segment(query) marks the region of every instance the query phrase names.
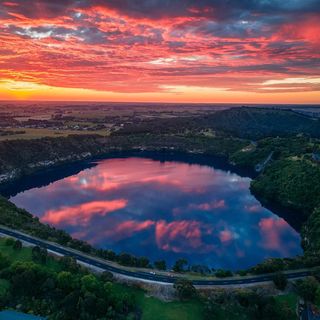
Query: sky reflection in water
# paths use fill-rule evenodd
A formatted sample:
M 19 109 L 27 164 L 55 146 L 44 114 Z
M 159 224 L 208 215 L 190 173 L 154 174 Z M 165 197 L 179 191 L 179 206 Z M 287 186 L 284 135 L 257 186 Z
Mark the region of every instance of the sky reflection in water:
M 299 235 L 282 219 L 263 207 L 259 203 L 249 192 L 250 179 L 210 167 L 174 162 L 163 162 L 142 158 L 121 158 L 101 161 L 97 166 L 83 171 L 78 174 L 55 182 L 45 187 L 30 189 L 10 199 L 16 204 L 39 216 L 41 221 L 65 230 L 77 238 L 85 240 L 96 246 L 114 250 L 118 252 L 127 252 L 140 256 L 146 256 L 153 260 L 164 258 L 170 264 L 180 257 L 184 257 L 192 264 L 204 264 L 216 268 L 239 269 L 251 266 L 269 257 L 289 257 L 301 253 Z

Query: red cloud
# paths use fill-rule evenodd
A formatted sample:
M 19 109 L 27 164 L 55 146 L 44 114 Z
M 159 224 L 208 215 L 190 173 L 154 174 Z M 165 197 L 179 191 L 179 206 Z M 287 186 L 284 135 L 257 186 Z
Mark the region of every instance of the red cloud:
M 219 238 L 222 243 L 230 242 L 234 237 L 233 238 L 233 233 L 229 230 L 223 230 L 225 231 L 221 231 L 219 235 Z
M 212 202 L 206 203 L 196 204 L 192 204 L 188 207 L 191 209 L 193 209 L 205 211 L 210 211 L 216 209 L 226 208 L 225 200 L 221 199 L 222 200 L 216 200 Z
M 130 237 L 136 233 L 137 232 L 143 231 L 155 225 L 155 222 L 151 220 L 142 221 L 127 220 L 129 221 L 122 222 L 117 225 L 113 228 L 105 232 L 102 236 L 105 237 L 111 238 L 116 241 L 119 240 Z
M 80 1 L 68 0 L 61 2 L 32 0 L 34 1 L 7 1 L 0 4 L 0 79 L 30 82 L 56 87 L 90 89 L 115 93 L 147 93 L 160 99 L 163 93 L 174 95 L 183 86 L 183 92 L 199 96 L 198 87 L 209 89 L 216 88 L 225 97 L 230 92 L 251 92 L 266 93 L 279 90 L 279 87 L 267 88 L 261 85 L 264 81 L 298 77 L 308 78 L 320 75 L 314 61 L 320 57 L 319 50 L 320 18 L 316 7 L 305 9 L 302 0 L 299 7 L 291 12 L 279 4 L 276 20 L 269 13 L 275 11 L 267 5 L 241 5 L 235 2 L 231 5 L 222 5 L 218 3 L 189 1 L 171 1 L 164 5 L 159 1 L 125 2 Z M 281 92 L 300 91 L 319 91 L 319 84 L 313 85 L 307 83 L 302 86 L 280 87 Z
M 123 199 L 116 199 L 118 200 L 102 201 L 96 201 L 82 204 L 71 207 L 63 207 L 59 209 L 47 211 L 41 220 L 44 222 L 49 223 L 54 225 L 58 225 L 64 223 L 71 225 L 87 225 L 93 217 L 98 216 L 104 216 L 111 212 L 125 208 L 127 204 L 127 200 Z
M 249 212 L 256 213 L 261 212 L 263 208 L 262 207 L 261 205 L 256 204 L 254 205 L 245 205 L 245 210 Z
M 180 221 L 176 221 L 169 223 L 163 220 L 159 220 L 156 225 L 156 240 L 158 247 L 163 250 L 177 252 L 187 252 L 194 251 L 199 253 L 203 253 L 212 251 L 215 248 L 211 245 L 205 244 L 202 240 L 202 236 L 206 234 L 210 234 L 213 230 L 209 227 L 204 225 L 197 221 L 190 221 L 184 220 Z
M 316 45 L 320 45 L 320 15 L 312 15 L 305 19 L 292 23 L 284 24 L 281 28 L 278 34 L 279 38 L 282 39 L 286 38 L 288 39 L 305 40 Z
M 82 189 L 93 190 L 100 192 L 104 192 L 113 190 L 136 184 L 153 184 L 160 187 L 175 187 L 184 193 L 195 192 L 202 193 L 205 189 L 204 185 L 211 183 L 207 173 L 207 168 L 193 170 L 191 166 L 187 164 L 180 164 L 177 166 L 173 163 L 164 165 L 159 163 L 161 167 L 165 166 L 165 168 L 161 168 L 161 173 L 157 174 L 154 162 L 144 158 L 142 167 L 140 159 L 135 158 L 125 159 L 126 165 L 124 167 L 122 161 L 111 159 L 107 161 L 104 165 L 103 161 L 100 166 L 92 169 L 91 174 L 84 173 L 77 176 L 70 177 L 65 179 L 64 183 L 74 186 L 80 185 Z M 223 207 L 224 200 L 207 204 L 213 208 Z M 139 170 L 135 169 L 139 166 Z M 98 174 L 95 170 L 99 170 Z
M 283 231 L 289 227 L 286 222 L 282 219 L 269 218 L 265 218 L 260 220 L 259 225 L 263 238 L 263 242 L 262 244 L 264 248 L 268 249 L 277 250 L 281 250 L 282 246 L 281 245 L 281 235 Z

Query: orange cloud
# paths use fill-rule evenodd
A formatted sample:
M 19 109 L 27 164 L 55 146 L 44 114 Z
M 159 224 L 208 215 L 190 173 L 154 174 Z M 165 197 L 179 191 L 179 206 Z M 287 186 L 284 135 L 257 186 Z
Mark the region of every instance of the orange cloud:
M 71 225 L 87 225 L 93 217 L 98 216 L 104 216 L 111 212 L 125 208 L 127 204 L 127 200 L 123 199 L 116 199 L 118 200 L 102 201 L 95 201 L 78 205 L 71 207 L 63 207 L 59 209 L 47 211 L 41 220 L 44 222 L 49 223 L 54 225 L 58 225 L 63 223 Z

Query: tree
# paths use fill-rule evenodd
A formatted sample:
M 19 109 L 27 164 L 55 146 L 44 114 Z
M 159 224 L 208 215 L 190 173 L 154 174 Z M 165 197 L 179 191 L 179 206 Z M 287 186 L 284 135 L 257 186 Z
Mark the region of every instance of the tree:
M 6 238 L 5 243 L 6 246 L 13 246 L 15 242 L 16 241 L 12 238 Z
M 246 307 L 247 309 L 250 305 L 254 305 L 258 298 L 257 299 L 257 294 L 251 290 L 250 290 L 243 289 L 238 291 L 236 296 L 237 300 L 242 307 Z
M 105 271 L 101 274 L 100 279 L 104 282 L 112 282 L 114 279 L 114 277 L 112 273 L 108 271 Z
M 221 312 L 221 309 L 219 305 L 215 302 L 210 299 L 209 299 L 205 302 L 204 311 L 204 318 L 205 320 L 209 320 L 218 319 Z
M 112 261 L 116 260 L 117 255 L 116 254 L 114 251 L 110 250 L 106 250 L 106 255 L 107 259 L 112 260 Z
M 149 259 L 145 257 L 140 257 L 136 259 L 138 260 L 137 261 L 136 263 L 137 267 L 146 268 L 148 267 L 149 263 Z
M 126 266 L 135 266 L 136 262 L 136 258 L 131 255 L 131 254 L 126 253 L 122 253 L 118 256 L 118 260 L 119 264 Z
M 283 260 L 283 259 L 278 258 L 274 258 L 272 259 L 268 259 L 257 265 L 252 268 L 252 272 L 255 274 L 259 274 L 272 273 L 276 272 L 281 271 L 285 268 L 285 264 Z
M 210 274 L 211 272 L 211 271 L 208 266 L 202 265 L 192 265 L 190 268 L 191 271 L 197 273 L 204 275 L 206 274 Z
M 178 296 L 181 300 L 184 300 L 192 298 L 196 296 L 197 292 L 191 281 L 190 281 L 186 279 L 180 279 L 175 282 L 174 287 Z
M 77 262 L 74 258 L 67 256 L 63 256 L 60 260 L 61 263 L 64 269 L 64 270 L 69 271 L 73 273 L 76 273 L 80 268 L 80 267 L 77 263 Z
M 20 240 L 16 240 L 14 243 L 13 248 L 16 250 L 21 250 L 22 248 L 22 242 Z
M 219 278 L 231 277 L 232 276 L 232 272 L 228 270 L 219 269 L 219 271 L 218 269 L 215 273 L 215 276 Z
M 165 260 L 157 260 L 159 261 L 155 261 L 154 264 L 155 268 L 159 270 L 165 270 L 167 269 Z
M 297 293 L 303 298 L 307 301 L 312 302 L 314 302 L 316 295 L 317 290 L 319 286 L 318 283 L 314 277 L 309 277 L 307 278 L 298 280 L 297 282 L 296 280 L 296 285 Z
M 32 250 L 32 257 L 33 261 L 42 263 L 42 264 L 46 263 L 47 255 L 47 250 L 39 247 L 40 246 L 34 246 Z
M 186 259 L 178 259 L 173 267 L 173 271 L 178 272 L 182 272 L 186 270 L 184 268 L 188 263 Z
M 287 279 L 286 275 L 281 272 L 277 272 L 279 273 L 274 274 L 272 278 L 275 286 L 276 286 L 276 288 L 283 291 L 286 288 L 288 280 Z
M 266 298 L 263 305 L 261 305 L 259 310 L 255 310 L 257 311 L 256 316 L 257 319 L 266 320 L 283 320 L 292 319 L 296 318 L 295 312 L 286 304 L 280 303 L 276 303 L 275 299 L 273 297 L 269 298 Z
M 9 266 L 10 264 L 10 262 L 7 256 L 6 256 L 1 253 L 0 254 L 0 270 L 5 268 Z
M 86 275 L 81 278 L 81 287 L 83 292 L 94 292 L 98 290 L 99 286 L 99 284 L 96 277 L 94 275 L 90 274 Z
M 238 273 L 240 276 L 246 276 L 248 273 L 248 271 L 246 270 L 239 270 Z
M 63 310 L 65 313 L 65 315 L 70 317 L 71 315 L 75 318 L 78 314 L 79 310 L 78 311 L 78 307 L 80 300 L 80 296 L 78 291 L 72 291 L 71 293 L 67 294 L 64 298 L 61 303 L 61 306 Z
M 319 286 L 316 292 L 315 299 L 315 303 L 318 307 L 320 304 L 320 286 Z
M 65 293 L 67 293 L 71 292 L 74 288 L 74 278 L 70 272 L 65 271 L 61 271 L 57 276 L 57 282 L 58 288 L 62 289 Z
M 317 267 L 313 269 L 312 274 L 319 282 L 320 280 L 320 267 Z

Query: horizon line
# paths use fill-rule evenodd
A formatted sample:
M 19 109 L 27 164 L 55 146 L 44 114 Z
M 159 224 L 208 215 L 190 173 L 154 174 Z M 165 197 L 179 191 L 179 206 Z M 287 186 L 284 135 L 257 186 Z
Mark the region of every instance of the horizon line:
M 289 105 L 296 106 L 315 106 L 320 107 L 320 103 L 286 103 L 282 102 L 276 103 L 253 103 L 235 102 L 231 103 L 225 102 L 174 102 L 170 101 L 166 102 L 152 101 L 106 101 L 100 100 L 102 101 L 90 100 L 18 100 L 4 100 L 0 99 L 0 103 L 85 103 L 92 103 L 103 104 L 107 103 L 118 104 L 159 104 L 186 105 L 196 104 L 199 105 L 233 105 L 238 106 L 240 105 L 245 107 L 248 106 L 275 106 L 279 105 L 284 106 L 291 106 Z

